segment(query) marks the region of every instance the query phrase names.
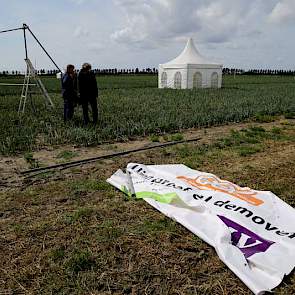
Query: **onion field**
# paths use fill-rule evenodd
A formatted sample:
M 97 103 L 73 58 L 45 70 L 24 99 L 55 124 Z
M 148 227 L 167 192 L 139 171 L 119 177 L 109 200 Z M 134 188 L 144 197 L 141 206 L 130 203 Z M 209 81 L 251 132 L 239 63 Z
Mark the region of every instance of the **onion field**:
M 287 118 L 295 116 L 295 77 L 265 76 L 225 76 L 222 89 L 186 90 L 157 89 L 157 76 L 141 75 L 137 76 L 97 76 L 100 91 L 99 100 L 99 123 L 95 126 L 83 126 L 81 106 L 76 108 L 74 120 L 66 125 L 63 121 L 63 103 L 60 93 L 60 81 L 52 77 L 46 77 L 42 78 L 55 104 L 55 109 L 47 110 L 44 106 L 42 98 L 38 94 L 34 95 L 35 112 L 29 102 L 25 114 L 20 117 L 17 112 L 21 87 L 0 86 L 0 153 L 7 155 L 36 150 L 49 145 L 69 144 L 87 146 L 97 145 L 103 142 L 109 142 L 122 141 L 138 137 L 156 135 L 181 131 L 188 128 L 213 126 L 242 121 L 247 119 L 262 120 L 271 120 L 273 116 L 285 115 Z M 22 83 L 21 78 L 1 77 L 0 83 Z

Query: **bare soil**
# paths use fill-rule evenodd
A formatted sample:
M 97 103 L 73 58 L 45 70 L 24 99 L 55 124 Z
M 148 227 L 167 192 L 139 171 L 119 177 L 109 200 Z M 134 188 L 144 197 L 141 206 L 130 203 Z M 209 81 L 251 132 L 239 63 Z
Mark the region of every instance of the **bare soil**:
M 42 166 L 48 166 L 60 163 L 64 163 L 75 160 L 81 160 L 89 158 L 101 156 L 127 150 L 138 149 L 155 144 L 148 138 L 140 138 L 136 140 L 125 142 L 118 142 L 111 144 L 105 144 L 94 147 L 78 147 L 70 145 L 56 146 L 50 146 L 35 152 L 33 154 L 34 159 Z M 268 130 L 274 127 L 281 127 L 285 120 L 282 120 L 269 123 L 257 123 L 253 122 L 239 123 L 228 125 L 208 128 L 183 130 L 182 134 L 184 139 L 202 138 L 197 144 L 209 144 L 220 138 L 227 136 L 233 130 L 239 130 L 247 128 L 251 126 L 262 126 Z M 25 159 L 24 155 L 6 157 L 0 155 L 0 191 L 10 190 L 16 187 L 21 187 L 24 177 L 21 176 L 20 172 L 32 168 L 30 164 Z M 59 157 L 60 154 L 65 151 L 72 152 L 75 156 L 72 158 L 67 160 Z M 289 120 L 289 124 L 295 124 L 295 120 Z M 160 141 L 164 141 L 161 136 Z
M 188 130 L 183 133 L 184 138 L 202 137 L 201 141 L 104 160 L 69 169 L 41 174 L 31 178 L 20 177 L 18 172 L 30 168 L 22 156 L 1 158 L 0 227 L 0 294 L 243 294 L 251 294 L 244 284 L 220 261 L 213 248 L 209 246 L 180 225 L 167 218 L 144 202 L 128 198 L 107 184 L 105 180 L 117 170 L 126 166 L 128 162 L 151 164 L 184 163 L 193 168 L 212 173 L 239 184 L 262 190 L 270 190 L 294 207 L 295 203 L 294 181 L 295 177 L 295 130 L 294 121 L 289 120 L 288 125 L 279 121 L 264 124 L 251 122 L 198 130 Z M 64 151 L 74 151 L 77 155 L 73 160 L 81 159 L 153 144 L 148 138 L 130 142 L 100 146 L 96 148 L 76 148 L 69 146 L 56 147 L 34 153 L 34 158 L 44 165 L 54 164 L 61 160 L 57 156 Z M 261 126 L 271 134 L 274 126 L 282 136 L 266 138 L 250 146 L 259 147 L 255 153 L 241 154 L 249 145 L 232 144 L 223 148 L 213 145 L 217 141 L 231 135 L 231 130 L 247 129 L 252 126 Z M 275 291 L 275 294 L 295 294 L 295 275 L 293 271 Z

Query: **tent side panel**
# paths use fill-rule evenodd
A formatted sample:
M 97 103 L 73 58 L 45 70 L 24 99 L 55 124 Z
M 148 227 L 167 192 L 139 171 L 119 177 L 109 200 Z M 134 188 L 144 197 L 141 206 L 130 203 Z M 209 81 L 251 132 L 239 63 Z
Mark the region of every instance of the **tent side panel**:
M 217 87 L 221 89 L 222 83 L 222 67 L 219 66 L 215 68 L 211 67 L 208 68 L 204 65 L 189 65 L 188 68 L 186 66 L 182 67 L 177 66 L 173 67 L 169 67 L 167 68 L 162 65 L 159 66 L 158 83 L 158 88 L 173 88 L 190 89 L 194 88 L 194 75 L 196 80 L 195 74 L 198 73 L 198 77 L 197 79 L 198 83 L 198 88 L 210 88 L 215 85 L 216 89 L 216 83 L 212 83 L 212 76 L 216 72 L 218 76 Z M 178 82 L 175 81 L 176 74 L 177 72 L 181 73 L 177 75 L 178 79 Z M 181 87 L 179 85 L 179 81 L 180 79 Z
M 200 68 L 194 67 L 196 68 L 190 68 L 188 71 L 188 88 L 190 89 L 194 88 L 194 75 L 197 73 L 201 74 L 202 81 L 201 84 L 202 85 L 201 88 L 211 88 L 212 86 L 212 75 L 213 73 L 217 73 L 218 75 L 218 88 L 220 88 L 222 84 L 222 72 L 221 68 L 210 68 L 208 69 L 204 68 Z
M 169 68 L 167 69 L 159 67 L 159 74 L 158 78 L 159 88 L 173 88 L 173 89 L 177 88 L 186 89 L 187 87 L 187 70 L 182 68 Z M 167 82 L 166 87 L 163 87 L 162 80 L 161 82 L 162 78 L 163 72 L 166 72 L 167 76 Z M 177 81 L 175 80 L 176 76 L 178 80 Z
M 188 69 L 188 89 L 199 88 L 203 88 L 204 83 L 204 79 L 206 79 L 206 71 L 203 70 L 205 69 L 197 68 L 192 68 Z M 198 87 L 196 87 L 196 85 L 193 84 L 198 84 Z M 197 79 L 199 81 L 193 81 Z M 199 77 L 196 77 L 197 76 Z

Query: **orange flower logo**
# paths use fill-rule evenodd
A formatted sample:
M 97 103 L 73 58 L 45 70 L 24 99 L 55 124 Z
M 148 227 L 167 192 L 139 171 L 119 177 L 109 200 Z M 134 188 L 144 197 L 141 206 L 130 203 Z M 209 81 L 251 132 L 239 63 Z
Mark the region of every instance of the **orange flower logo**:
M 222 180 L 216 176 L 211 174 L 201 175 L 194 179 L 183 176 L 180 176 L 176 179 L 180 179 L 197 188 L 203 190 L 212 190 L 224 193 L 230 195 L 239 199 L 245 201 L 251 205 L 258 206 L 264 203 L 264 202 L 256 197 L 257 193 L 253 190 L 247 187 L 240 187 L 228 181 Z

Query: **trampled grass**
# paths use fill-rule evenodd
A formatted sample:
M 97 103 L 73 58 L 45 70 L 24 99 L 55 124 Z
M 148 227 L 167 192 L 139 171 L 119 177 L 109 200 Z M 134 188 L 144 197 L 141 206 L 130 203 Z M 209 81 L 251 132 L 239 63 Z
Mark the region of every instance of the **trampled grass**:
M 234 78 L 228 76 L 224 76 L 224 87 L 219 90 L 210 89 L 198 90 L 183 90 L 157 89 L 157 76 L 110 76 L 97 78 L 100 86 L 99 107 L 100 117 L 98 126 L 83 127 L 81 110 L 78 106 L 73 122 L 64 125 L 62 116 L 63 112 L 63 102 L 59 93 L 60 81 L 53 78 L 44 78 L 44 82 L 47 86 L 57 107 L 51 111 L 45 109 L 40 98 L 35 100 L 37 112 L 33 112 L 29 104 L 24 116 L 19 119 L 17 111 L 19 95 L 11 94 L 10 90 L 0 86 L 0 118 L 1 122 L 0 131 L 0 154 L 9 154 L 35 150 L 47 145 L 66 144 L 71 144 L 87 146 L 99 144 L 108 141 L 120 141 L 137 137 L 151 135 L 155 136 L 173 132 L 177 132 L 187 128 L 198 127 L 206 127 L 234 122 L 239 122 L 249 118 L 254 118 L 258 121 L 273 120 L 275 115 L 286 114 L 289 118 L 295 111 L 295 102 L 294 98 L 295 82 L 293 77 L 251 77 L 243 76 Z
M 294 208 L 295 125 L 284 126 L 277 123 L 275 128 L 255 126 L 232 132 L 227 135 L 203 144 L 198 143 L 182 144 L 172 147 L 132 155 L 132 159 L 123 157 L 86 165 L 79 169 L 75 168 L 55 173 L 59 176 L 44 174 L 29 180 L 20 188 L 10 192 L 0 193 L 0 214 L 1 224 L 0 247 L 1 251 L 0 292 L 10 294 L 149 294 L 211 294 L 215 295 L 228 294 L 251 295 L 250 291 L 219 259 L 214 249 L 179 224 L 161 214 L 142 200 L 127 198 L 104 181 L 118 168 L 124 168 L 129 161 L 156 164 L 184 163 L 193 168 L 217 174 L 221 178 L 255 189 L 271 190 Z M 284 295 L 295 294 L 295 276 L 293 271 L 275 290 L 275 294 Z M 244 147 L 255 152 L 241 154 L 240 150 Z

